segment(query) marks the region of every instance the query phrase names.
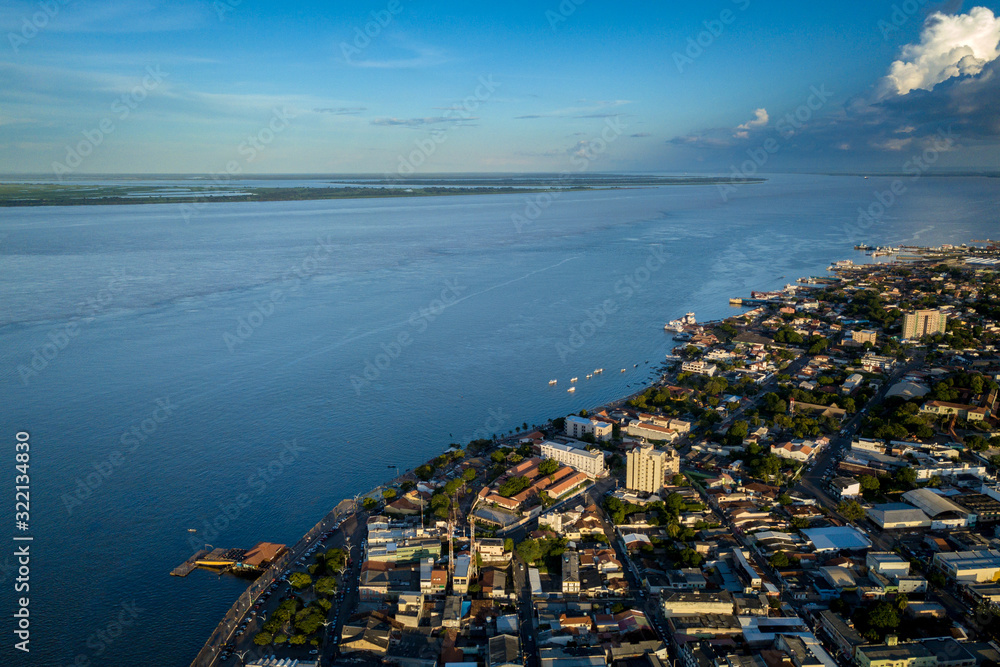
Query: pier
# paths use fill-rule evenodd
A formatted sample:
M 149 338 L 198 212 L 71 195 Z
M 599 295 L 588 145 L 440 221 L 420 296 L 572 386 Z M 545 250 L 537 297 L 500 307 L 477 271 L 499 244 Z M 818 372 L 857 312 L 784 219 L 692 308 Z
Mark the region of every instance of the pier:
M 201 549 L 179 566 L 173 569 L 170 573 L 172 576 L 185 577 L 198 567 L 197 562 L 198 560 L 210 552 L 206 549 Z

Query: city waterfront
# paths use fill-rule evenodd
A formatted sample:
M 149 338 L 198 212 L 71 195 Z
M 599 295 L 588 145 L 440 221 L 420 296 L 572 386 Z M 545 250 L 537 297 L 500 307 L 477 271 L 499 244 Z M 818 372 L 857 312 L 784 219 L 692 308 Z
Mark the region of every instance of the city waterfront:
M 29 430 L 38 449 L 34 461 L 39 590 L 35 595 L 38 636 L 62 636 L 65 642 L 39 642 L 39 664 L 70 664 L 81 654 L 113 666 L 151 659 L 185 665 L 247 582 L 199 572 L 181 581 L 166 574 L 203 542 L 249 546 L 263 539 L 291 544 L 335 504 L 392 476 L 387 466 L 413 467 L 446 447 L 610 401 L 638 390 L 674 344 L 662 324 L 693 309 L 702 321 L 732 314 L 727 299 L 821 273 L 833 260 L 856 257 L 853 244 L 937 243 L 988 237 L 996 224 L 997 179 L 923 178 L 888 211 L 859 230 L 859 207 L 866 209 L 893 179 L 777 175 L 764 184 L 741 187 L 724 202 L 714 185 L 563 194 L 521 225 L 512 217 L 531 209 L 524 196 L 406 200 L 210 205 L 186 222 L 174 206 L 17 210 L 0 221 L 0 280 L 19 286 L 0 314 L 0 395 L 8 431 Z M 92 640 L 132 602 L 142 611 L 116 641 Z M 608 368 L 567 394 L 569 378 Z M 65 598 L 89 602 L 66 608 Z

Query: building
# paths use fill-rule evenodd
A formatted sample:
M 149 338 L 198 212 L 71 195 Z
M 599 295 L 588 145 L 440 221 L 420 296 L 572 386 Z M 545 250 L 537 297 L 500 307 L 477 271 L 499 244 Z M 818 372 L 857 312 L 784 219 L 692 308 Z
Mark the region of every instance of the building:
M 932 309 L 912 311 L 904 314 L 902 329 L 902 338 L 912 340 L 921 338 L 926 335 L 931 335 L 945 332 L 947 324 L 947 314 L 941 311 Z
M 968 526 L 971 513 L 959 505 L 927 488 L 917 488 L 902 494 L 902 499 L 920 510 L 931 519 L 931 529 L 939 529 L 962 528 Z
M 855 498 L 861 496 L 861 491 L 860 482 L 855 479 L 847 477 L 836 477 L 831 482 L 831 486 L 838 495 L 840 499 Z
M 857 646 L 865 645 L 865 640 L 857 631 L 835 612 L 826 609 L 819 612 L 819 624 L 842 655 L 849 660 L 853 660 Z
M 679 473 L 679 457 L 674 449 L 655 450 L 651 445 L 646 445 L 635 448 L 626 454 L 627 466 L 626 486 L 628 490 L 650 493 L 658 493 L 664 485 L 667 476 L 672 476 Z
M 919 643 L 895 644 L 895 643 L 888 644 L 865 646 L 858 646 L 855 650 L 855 657 L 858 667 L 937 667 L 937 658 L 934 653 Z
M 568 550 L 562 554 L 562 594 L 576 595 L 580 593 L 581 584 L 580 573 L 580 561 L 579 552 Z
M 650 422 L 638 420 L 631 420 L 627 425 L 625 430 L 628 435 L 650 441 L 674 442 L 680 436 L 677 432 L 669 427 Z
M 466 554 L 462 554 L 456 558 L 453 576 L 453 591 L 455 595 L 463 595 L 467 594 L 469 585 L 474 576 L 474 572 L 472 558 Z
M 788 442 L 777 445 L 771 446 L 771 453 L 779 457 L 800 462 L 808 461 L 814 454 L 818 448 L 814 442 L 810 441 L 804 441 L 800 442 Z
M 877 525 L 884 530 L 893 530 L 931 527 L 931 521 L 924 512 L 906 503 L 887 503 L 874 506 L 866 510 L 868 517 Z
M 936 553 L 932 561 L 932 565 L 957 581 L 981 583 L 1000 579 L 1000 551 L 994 550 L 980 550 L 976 551 L 965 551 Z
M 712 376 L 717 372 L 717 367 L 713 364 L 702 361 L 690 361 L 682 363 L 682 371 L 694 374 Z
M 866 556 L 866 564 L 869 569 L 884 575 L 892 577 L 901 577 L 909 575 L 910 563 L 900 555 L 893 552 L 869 552 Z
M 857 343 L 862 344 L 867 343 L 876 344 L 877 338 L 877 332 L 874 330 L 861 330 L 852 332 L 852 340 Z
M 613 429 L 612 424 L 594 419 L 586 418 L 575 415 L 571 415 L 565 418 L 565 433 L 572 438 L 579 439 L 586 435 L 591 435 L 598 442 L 611 440 Z
M 812 545 L 816 552 L 824 552 L 848 550 L 868 550 L 871 546 L 870 541 L 855 528 L 848 526 L 839 527 L 817 528 L 800 531 Z
M 850 394 L 857 390 L 864 381 L 864 376 L 860 374 L 855 373 L 846 378 L 842 385 L 841 390 L 843 394 Z
M 948 416 L 955 415 L 959 420 L 976 421 L 984 421 L 989 415 L 989 411 L 985 408 L 969 405 L 934 400 L 926 402 L 920 409 L 921 412 L 941 416 Z
M 571 467 L 591 477 L 597 477 L 605 471 L 604 461 L 604 454 L 600 452 L 592 452 L 567 445 L 546 441 L 541 444 L 541 454 L 543 458 L 552 459 Z
M 704 614 L 724 614 L 729 615 L 733 614 L 733 597 L 726 591 L 710 593 L 695 591 L 684 591 L 675 593 L 665 596 L 662 602 L 664 616 L 668 618 L 676 616 L 686 616 Z
M 488 651 L 486 667 L 521 667 L 523 664 L 520 653 L 520 642 L 517 636 L 509 634 L 502 634 L 490 638 L 488 642 Z

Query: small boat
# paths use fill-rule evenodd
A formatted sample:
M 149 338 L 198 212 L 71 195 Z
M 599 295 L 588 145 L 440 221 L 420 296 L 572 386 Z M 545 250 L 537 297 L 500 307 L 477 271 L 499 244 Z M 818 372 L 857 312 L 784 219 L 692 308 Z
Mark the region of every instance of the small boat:
M 594 374 L 599 374 L 603 373 L 604 369 L 602 368 L 597 368 L 599 369 L 595 369 Z
M 188 532 L 193 533 L 197 532 L 197 529 L 193 529 L 189 528 L 188 531 Z
M 576 391 L 576 388 L 574 387 L 570 387 L 567 391 L 568 393 L 572 393 Z
M 557 384 L 557 380 L 553 379 L 548 382 L 549 385 L 555 385 Z
M 571 384 L 572 383 L 574 383 L 578 381 L 578 378 L 576 377 L 574 377 L 570 379 Z
M 623 368 L 621 369 L 621 373 L 625 373 L 627 369 Z
M 589 374 L 587 376 L 586 374 L 586 379 L 591 379 L 593 375 Z

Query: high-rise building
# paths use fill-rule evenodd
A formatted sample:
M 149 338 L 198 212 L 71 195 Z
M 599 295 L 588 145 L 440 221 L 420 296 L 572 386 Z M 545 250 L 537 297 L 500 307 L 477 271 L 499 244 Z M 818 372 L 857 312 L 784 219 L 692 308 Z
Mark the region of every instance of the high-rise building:
M 627 470 L 626 487 L 630 490 L 648 493 L 658 493 L 664 485 L 665 476 L 679 473 L 679 458 L 674 450 L 657 450 L 648 445 L 635 448 L 627 454 Z
M 903 339 L 917 340 L 926 335 L 946 332 L 947 316 L 943 311 L 933 309 L 912 311 L 904 314 L 902 329 L 902 335 Z

